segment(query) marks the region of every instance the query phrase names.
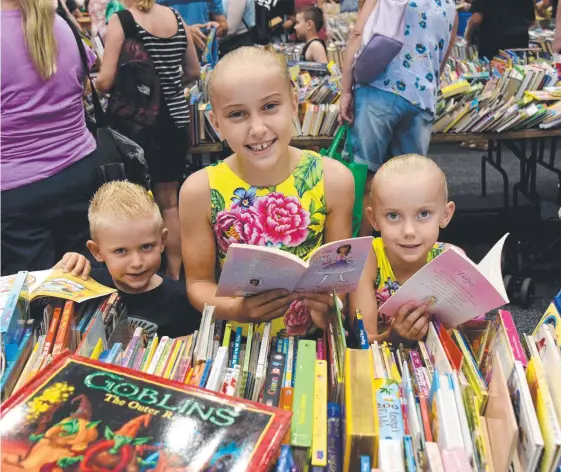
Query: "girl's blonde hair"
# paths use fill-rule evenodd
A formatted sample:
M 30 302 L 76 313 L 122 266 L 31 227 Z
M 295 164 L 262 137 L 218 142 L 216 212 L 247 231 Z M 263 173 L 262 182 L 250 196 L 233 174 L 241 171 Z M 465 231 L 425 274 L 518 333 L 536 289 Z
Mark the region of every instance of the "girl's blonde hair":
M 57 69 L 57 64 L 58 48 L 54 32 L 55 22 L 55 10 L 52 0 L 21 0 L 22 23 L 25 41 L 32 61 L 38 73 L 41 77 L 45 81 L 51 78 L 55 73 Z
M 407 155 L 398 156 L 390 159 L 382 165 L 376 173 L 372 181 L 371 192 L 371 196 L 373 196 L 376 182 L 386 178 L 396 175 L 420 174 L 425 172 L 432 172 L 440 178 L 442 183 L 445 200 L 448 203 L 448 190 L 446 177 L 444 173 L 436 163 L 430 158 L 416 154 L 405 154 Z
M 154 5 L 154 0 L 136 0 L 135 3 L 136 8 L 141 11 L 146 12 L 148 12 Z
M 222 57 L 210 74 L 208 86 L 210 100 L 212 101 L 213 89 L 213 84 L 218 76 L 223 75 L 232 64 L 239 65 L 250 61 L 262 64 L 273 64 L 277 66 L 281 76 L 285 79 L 288 86 L 291 90 L 292 85 L 289 73 L 285 62 L 280 59 L 278 54 L 268 47 L 252 46 L 245 46 L 236 49 Z M 247 69 L 253 71 L 252 69 Z

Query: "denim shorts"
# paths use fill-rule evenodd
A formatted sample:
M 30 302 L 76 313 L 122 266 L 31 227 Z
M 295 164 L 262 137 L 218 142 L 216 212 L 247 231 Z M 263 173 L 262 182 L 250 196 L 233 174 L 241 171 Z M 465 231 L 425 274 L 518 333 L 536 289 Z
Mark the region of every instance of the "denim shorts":
M 381 165 L 389 158 L 405 154 L 413 153 L 426 155 L 429 147 L 434 117 L 431 111 L 420 109 L 401 96 L 369 86 L 362 86 L 354 90 L 354 119 L 350 135 L 351 144 L 353 152 L 354 162 L 367 165 L 370 172 L 376 172 Z

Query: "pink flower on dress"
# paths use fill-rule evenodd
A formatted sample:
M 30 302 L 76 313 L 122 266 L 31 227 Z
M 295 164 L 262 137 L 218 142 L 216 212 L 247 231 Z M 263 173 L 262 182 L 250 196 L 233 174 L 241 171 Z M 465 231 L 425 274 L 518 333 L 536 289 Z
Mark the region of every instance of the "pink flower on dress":
M 231 210 L 222 211 L 217 214 L 213 229 L 219 246 L 226 253 L 231 243 L 259 245 L 263 245 L 263 228 L 260 222 L 257 212 L 252 208 L 243 208 L 239 207 Z
M 303 209 L 297 197 L 287 196 L 277 192 L 273 192 L 265 196 L 258 198 L 255 205 L 263 231 L 265 241 L 274 245 L 281 243 L 287 246 L 295 247 L 305 241 L 308 234 L 308 226 L 310 223 L 310 213 Z
M 286 331 L 288 335 L 292 336 L 305 335 L 308 331 L 312 323 L 310 309 L 300 300 L 294 300 L 284 316 L 284 323 L 286 327 Z

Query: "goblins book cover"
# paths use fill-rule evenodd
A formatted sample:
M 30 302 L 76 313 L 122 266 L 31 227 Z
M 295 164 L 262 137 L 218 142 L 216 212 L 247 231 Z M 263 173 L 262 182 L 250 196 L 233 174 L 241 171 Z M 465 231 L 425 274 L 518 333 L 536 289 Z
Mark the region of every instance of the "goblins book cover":
M 59 358 L 32 381 L 9 398 L 2 407 L 0 423 L 1 443 L 1 471 L 6 472 L 26 471 L 41 472 L 182 472 L 266 471 L 276 458 L 290 421 L 290 412 L 221 395 L 76 356 L 65 355 Z

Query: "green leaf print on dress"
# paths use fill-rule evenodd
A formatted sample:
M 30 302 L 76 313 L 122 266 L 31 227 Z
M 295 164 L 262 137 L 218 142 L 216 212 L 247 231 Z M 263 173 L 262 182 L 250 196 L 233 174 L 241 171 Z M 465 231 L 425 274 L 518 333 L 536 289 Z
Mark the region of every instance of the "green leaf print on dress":
M 302 198 L 307 191 L 311 190 L 321 181 L 323 173 L 321 165 L 313 154 L 307 153 L 303 153 L 303 159 L 293 173 L 294 177 L 294 185 L 299 197 Z

